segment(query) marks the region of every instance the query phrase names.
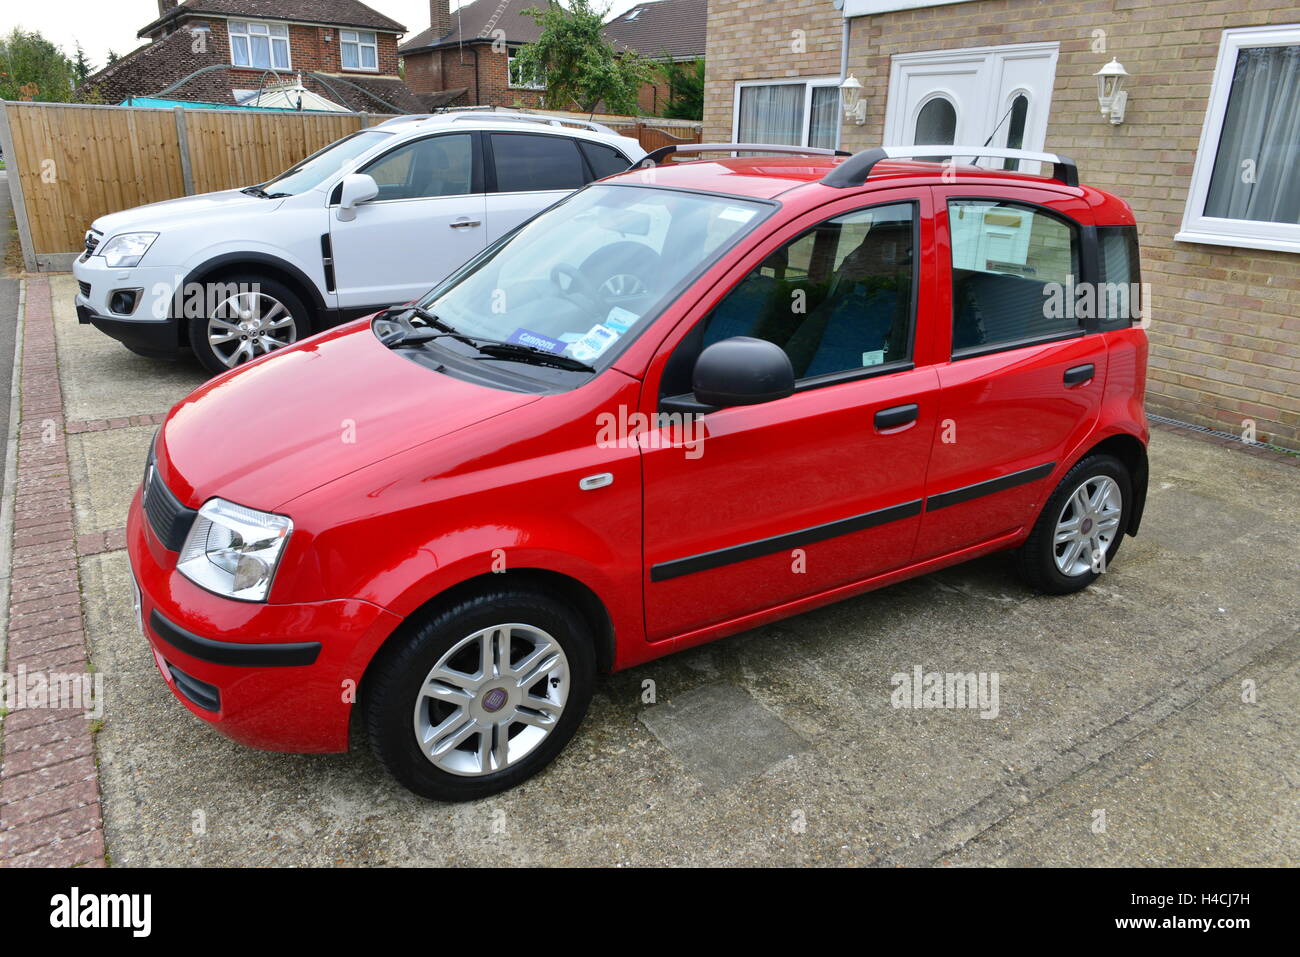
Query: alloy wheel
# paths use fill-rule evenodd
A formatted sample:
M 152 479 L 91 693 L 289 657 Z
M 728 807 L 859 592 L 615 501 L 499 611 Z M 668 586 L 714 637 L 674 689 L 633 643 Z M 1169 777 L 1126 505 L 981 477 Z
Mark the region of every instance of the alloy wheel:
M 285 304 L 270 295 L 258 292 L 242 292 L 228 298 L 219 304 L 209 318 L 207 326 L 208 343 L 213 353 L 228 369 L 293 343 L 297 337 L 297 323 Z
M 1057 570 L 1070 578 L 1094 569 L 1095 556 L 1106 553 L 1119 530 L 1123 507 L 1122 493 L 1117 482 L 1108 475 L 1096 475 L 1083 481 L 1067 499 L 1058 518 L 1053 539 L 1053 551 Z

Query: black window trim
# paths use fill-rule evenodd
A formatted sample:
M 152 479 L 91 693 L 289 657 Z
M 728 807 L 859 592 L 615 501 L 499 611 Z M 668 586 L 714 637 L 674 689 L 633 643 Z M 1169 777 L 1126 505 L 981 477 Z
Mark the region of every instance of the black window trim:
M 1099 282 L 1108 284 L 1111 280 L 1105 275 L 1104 260 L 1101 249 L 1103 234 L 1117 234 L 1127 238 L 1130 263 L 1130 283 L 1137 286 L 1141 291 L 1141 275 L 1140 238 L 1136 224 L 1109 224 L 1095 226 Z M 1099 330 L 1108 332 L 1135 326 L 1134 303 L 1130 300 L 1130 313 L 1125 321 L 1098 318 Z M 1139 308 L 1147 308 L 1139 299 Z
M 486 193 L 498 195 L 515 195 L 548 192 L 573 192 L 590 184 L 593 180 L 590 176 L 591 171 L 576 138 L 558 133 L 545 133 L 533 130 L 519 129 L 481 131 Z M 563 140 L 569 143 L 578 158 L 580 173 L 586 180 L 575 187 L 560 187 L 544 190 L 500 190 L 497 180 L 494 149 L 492 139 L 493 135 L 514 135 L 531 136 Z
M 919 198 L 896 198 L 891 200 L 875 202 L 824 218 L 778 245 L 776 249 L 788 247 L 827 222 L 874 208 L 899 205 L 911 205 L 913 232 L 912 257 L 913 261 L 907 357 L 874 366 L 864 366 L 795 380 L 795 395 L 822 388 L 915 369 L 915 339 L 918 323 L 920 274 L 922 270 L 920 229 L 921 213 Z M 659 411 L 689 411 L 704 414 L 722 409 L 698 402 L 691 393 L 659 397 Z M 750 269 L 696 322 L 702 322 L 755 271 Z M 769 252 L 759 262 L 758 269 L 773 252 Z M 684 336 L 674 350 L 686 340 Z
M 948 235 L 950 251 L 948 261 L 950 294 L 953 288 L 952 275 L 950 204 L 954 201 L 992 202 L 1021 206 L 1055 219 L 1079 232 L 1079 283 L 1090 282 L 1096 283 L 1099 275 L 1096 226 L 1082 223 L 1070 216 L 1048 206 L 1024 199 L 984 195 L 958 195 L 944 193 L 944 208 L 949 218 Z M 1095 316 L 1084 320 L 1079 328 L 992 344 L 954 349 L 950 346 L 950 362 L 1018 349 L 1033 345 L 1058 342 L 1094 334 L 1099 331 L 1099 321 Z M 949 316 L 950 328 L 955 328 L 955 314 Z

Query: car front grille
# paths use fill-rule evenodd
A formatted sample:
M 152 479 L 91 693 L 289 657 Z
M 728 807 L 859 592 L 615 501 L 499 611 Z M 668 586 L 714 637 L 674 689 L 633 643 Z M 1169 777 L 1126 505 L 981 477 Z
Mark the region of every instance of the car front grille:
M 197 515 L 197 511 L 185 507 L 170 491 L 162 479 L 151 456 L 146 473 L 143 496 L 143 507 L 151 527 L 164 547 L 171 551 L 179 552 Z
M 78 281 L 79 291 L 82 297 L 89 299 L 91 295 L 92 289 L 91 284 L 83 281 Z

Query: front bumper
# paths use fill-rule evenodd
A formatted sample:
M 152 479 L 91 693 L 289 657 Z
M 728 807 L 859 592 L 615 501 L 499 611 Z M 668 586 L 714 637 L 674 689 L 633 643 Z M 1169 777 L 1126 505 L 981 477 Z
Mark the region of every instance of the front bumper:
M 73 272 L 79 287 L 75 302 L 78 318 L 81 323 L 90 324 L 139 353 L 160 358 L 173 358 L 179 353 L 180 333 L 178 322 L 173 318 L 175 294 L 184 279 L 174 267 L 137 267 L 130 269 L 113 269 L 108 267 L 101 256 L 87 259 L 80 257 L 73 263 Z M 113 309 L 115 294 L 125 292 L 135 294 L 135 304 L 126 315 Z
M 132 573 L 140 594 L 139 618 L 165 682 L 185 707 L 235 741 L 258 749 L 292 752 L 337 752 L 347 750 L 350 713 L 365 667 L 376 649 L 400 622 L 400 618 L 374 604 L 354 599 L 283 605 L 240 602 L 208 593 L 175 571 L 176 553 L 165 550 L 149 526 L 137 491 L 128 516 L 127 545 Z

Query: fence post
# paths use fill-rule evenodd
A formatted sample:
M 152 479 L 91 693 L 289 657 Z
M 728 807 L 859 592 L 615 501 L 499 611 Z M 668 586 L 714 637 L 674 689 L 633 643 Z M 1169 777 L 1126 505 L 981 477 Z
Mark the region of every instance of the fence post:
M 360 129 L 364 130 L 368 128 L 370 115 L 367 111 L 360 114 Z
M 194 195 L 195 190 L 194 185 L 188 139 L 185 109 L 179 106 L 174 109 L 183 184 L 186 195 Z
M 10 192 L 25 270 L 29 272 L 36 272 L 39 268 L 31 230 L 31 225 L 28 218 L 16 151 L 9 119 L 9 103 L 0 103 L 0 147 L 4 154 Z

